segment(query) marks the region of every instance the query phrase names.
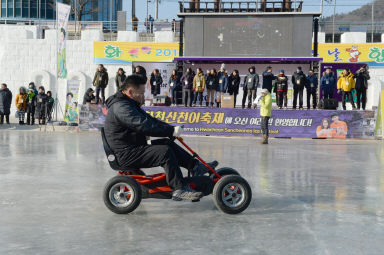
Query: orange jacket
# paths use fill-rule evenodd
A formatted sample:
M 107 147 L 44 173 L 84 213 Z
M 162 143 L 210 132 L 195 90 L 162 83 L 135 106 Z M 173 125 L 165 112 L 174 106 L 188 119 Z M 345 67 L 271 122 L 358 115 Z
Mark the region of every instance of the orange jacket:
M 18 111 L 26 111 L 27 103 L 27 94 L 22 94 L 24 95 L 18 94 L 17 94 L 15 99 L 15 103 Z

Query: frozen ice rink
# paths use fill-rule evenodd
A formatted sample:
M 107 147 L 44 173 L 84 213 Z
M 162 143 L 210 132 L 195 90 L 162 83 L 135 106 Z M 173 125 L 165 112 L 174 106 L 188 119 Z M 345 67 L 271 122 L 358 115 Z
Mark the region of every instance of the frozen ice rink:
M 215 208 L 211 196 L 203 198 L 200 203 L 176 202 L 169 200 L 144 200 L 135 212 L 129 215 L 115 215 L 106 208 L 102 199 L 104 184 L 117 173 L 110 169 L 105 156 L 99 134 L 91 133 L 44 133 L 28 131 L 8 131 L 0 130 L 0 254 L 195 254 L 261 254 L 301 255 L 353 254 L 382 255 L 384 248 L 384 147 L 382 141 L 300 140 L 281 140 L 271 139 L 268 146 L 261 146 L 258 139 L 248 138 L 187 137 L 186 142 L 208 160 L 217 159 L 221 166 L 230 166 L 238 170 L 249 182 L 253 190 L 253 199 L 249 208 L 240 215 L 226 215 Z

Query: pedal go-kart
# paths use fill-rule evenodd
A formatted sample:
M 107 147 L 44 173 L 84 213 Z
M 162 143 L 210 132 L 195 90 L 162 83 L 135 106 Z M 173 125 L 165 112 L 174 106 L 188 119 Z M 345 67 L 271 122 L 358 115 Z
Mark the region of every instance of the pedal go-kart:
M 141 169 L 125 169 L 119 165 L 115 155 L 108 144 L 104 133 L 104 129 L 101 130 L 103 145 L 109 163 L 111 168 L 118 171 L 118 175 L 110 179 L 106 184 L 104 189 L 103 198 L 105 205 L 113 212 L 119 214 L 127 214 L 135 210 L 139 205 L 142 199 L 152 198 L 163 199 L 171 199 L 173 190 L 166 182 L 166 177 L 165 173 L 146 175 Z M 197 154 L 188 146 L 185 143 L 182 138 L 175 138 L 197 159 L 202 163 L 210 170 L 211 174 L 206 176 L 186 177 L 185 178 L 189 186 L 197 191 L 203 192 L 204 196 L 213 194 L 213 200 L 217 208 L 227 214 L 237 214 L 242 212 L 249 206 L 252 196 L 252 192 L 248 183 L 236 170 L 226 167 L 216 170 L 212 168 Z

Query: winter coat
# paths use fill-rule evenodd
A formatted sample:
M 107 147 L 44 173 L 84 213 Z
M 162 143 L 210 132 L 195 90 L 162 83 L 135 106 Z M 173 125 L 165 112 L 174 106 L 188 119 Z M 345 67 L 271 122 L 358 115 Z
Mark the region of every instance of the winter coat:
M 47 113 L 51 113 L 52 109 L 53 109 L 54 101 L 55 101 L 53 97 L 47 95 Z
M 300 89 L 298 90 L 303 90 L 306 85 L 307 81 L 305 74 L 302 71 L 298 72 L 295 71 L 293 75 L 292 76 L 292 82 L 294 90 Z
M 152 73 L 150 80 L 151 89 L 151 93 L 152 95 L 156 95 L 160 94 L 160 89 L 163 82 L 163 80 L 160 74 L 158 75 L 153 75 Z
M 311 92 L 315 92 L 317 91 L 318 83 L 318 79 L 316 75 L 314 73 L 312 76 L 308 75 L 307 78 L 307 82 L 305 86 L 307 90 L 307 91 Z
M 218 86 L 216 90 L 220 92 L 224 92 L 223 93 L 227 92 L 228 86 L 228 75 L 224 73 L 219 73 L 218 78 Z
M 120 92 L 118 92 L 107 99 L 106 103 L 108 110 L 107 116 L 106 117 L 104 131 L 105 131 L 106 139 L 111 148 L 118 156 L 120 151 L 125 151 L 132 152 L 133 156 L 136 149 L 142 146 L 146 146 L 147 144 L 146 136 L 157 137 L 171 137 L 174 131 L 174 127 L 154 118 L 141 109 L 138 103 Z
M 32 91 L 27 94 L 27 112 L 29 113 L 33 113 L 35 112 L 36 102 L 36 94 Z
M 262 97 L 260 100 L 261 105 L 260 112 L 260 116 L 263 117 L 271 117 L 272 101 L 272 97 L 270 93 L 266 94 L 268 95 Z
M 205 78 L 203 73 L 199 73 L 198 75 L 195 75 L 193 82 L 193 90 L 196 92 L 203 92 L 205 88 Z
M 118 73 L 117 72 L 115 79 L 115 84 L 118 89 L 119 89 L 119 88 L 123 83 L 126 78 L 126 77 L 125 73 L 121 74 L 121 75 Z
M 44 92 L 43 94 L 39 93 L 36 97 L 36 102 L 35 117 L 38 118 L 44 118 L 46 115 L 48 101 L 48 97 Z
M 94 76 L 93 82 L 93 86 L 98 87 L 105 88 L 108 84 L 109 79 L 108 74 L 106 70 L 106 69 L 101 70 L 103 71 L 99 71 L 97 70 Z
M 249 90 L 256 90 L 259 83 L 259 76 L 255 71 L 253 72 L 251 74 L 251 72 L 245 77 L 244 82 L 244 86 Z M 248 69 L 250 70 L 252 68 L 254 71 L 255 69 L 255 67 L 252 67 Z
M 355 84 L 356 90 L 364 90 L 368 88 L 368 80 L 370 80 L 370 76 L 368 71 L 364 71 L 364 72 L 357 71 L 354 76 L 356 78 L 356 82 Z
M 229 77 L 228 84 L 229 82 L 228 89 L 228 93 L 237 95 L 239 92 L 240 80 L 240 76 L 238 74 L 236 75 L 231 74 Z
M 134 68 L 139 68 L 139 72 L 136 72 L 136 70 L 132 73 L 135 74 L 140 75 L 145 79 L 145 83 L 147 83 L 148 77 L 147 79 L 147 74 L 145 68 L 141 66 L 137 66 Z
M 206 88 L 210 90 L 216 90 L 218 86 L 218 80 L 217 75 L 211 75 L 211 74 L 207 76 L 206 83 Z
M 25 112 L 27 108 L 27 95 L 26 93 L 24 94 L 17 94 L 15 100 L 16 107 L 18 111 L 23 111 Z
M 191 73 L 186 73 L 181 79 L 181 83 L 183 84 L 183 88 L 186 89 L 192 89 L 193 87 L 193 83 L 194 75 Z
M 11 91 L 7 88 L 3 89 L 5 90 L 0 90 L 0 113 L 4 115 L 9 115 L 10 113 L 10 109 L 12 101 L 12 95 Z
M 340 77 L 337 83 L 337 89 L 340 90 L 347 92 L 349 92 L 353 89 L 355 88 L 354 74 L 350 73 L 346 75 L 342 74 L 340 74 Z
M 181 86 L 179 76 L 175 75 L 177 76 L 173 79 L 172 80 L 172 75 L 170 78 L 168 84 L 169 82 L 169 87 L 172 89 L 179 90 Z
M 262 87 L 263 89 L 267 89 L 271 92 L 272 91 L 273 83 L 273 82 L 276 78 L 273 74 L 272 72 L 264 71 L 262 75 L 263 77 L 263 82 Z
M 86 103 L 91 103 L 92 100 L 95 100 L 95 96 L 92 94 L 91 96 L 89 95 L 92 90 L 92 88 L 88 88 L 83 97 L 83 105 L 88 104 Z
M 277 92 L 281 91 L 286 92 L 288 91 L 288 80 L 287 76 L 283 75 L 285 76 L 280 76 L 276 77 L 276 88 Z
M 336 88 L 336 80 L 333 72 L 332 72 L 328 74 L 326 73 L 321 79 L 320 84 L 321 88 L 324 92 L 325 93 L 333 93 Z

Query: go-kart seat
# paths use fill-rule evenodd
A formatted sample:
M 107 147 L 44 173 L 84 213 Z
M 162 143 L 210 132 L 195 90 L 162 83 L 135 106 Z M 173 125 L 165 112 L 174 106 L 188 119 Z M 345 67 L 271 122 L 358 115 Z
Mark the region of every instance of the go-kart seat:
M 108 161 L 111 168 L 118 171 L 130 172 L 130 174 L 145 175 L 145 173 L 141 170 L 137 168 L 127 167 L 120 166 L 114 153 L 110 147 L 106 139 L 105 135 L 104 128 L 101 128 L 101 133 L 104 150 L 107 156 Z

